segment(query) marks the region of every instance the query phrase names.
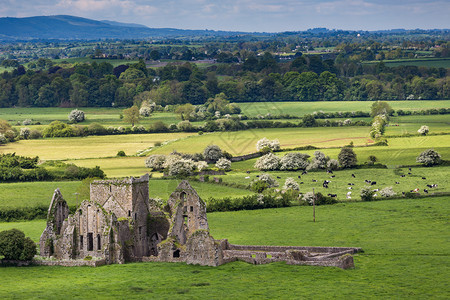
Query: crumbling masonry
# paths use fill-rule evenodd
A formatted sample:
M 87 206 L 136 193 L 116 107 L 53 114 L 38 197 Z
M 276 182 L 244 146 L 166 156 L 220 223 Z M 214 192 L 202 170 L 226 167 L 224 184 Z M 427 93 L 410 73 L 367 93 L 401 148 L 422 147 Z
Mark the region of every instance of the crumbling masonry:
M 254 246 L 232 245 L 226 240 L 215 240 L 209 233 L 205 204 L 187 181 L 182 181 L 170 196 L 166 206 L 161 208 L 149 197 L 148 182 L 149 176 L 145 175 L 139 178 L 131 178 L 123 180 L 109 180 L 95 181 L 91 184 L 90 199 L 82 202 L 73 215 L 69 215 L 69 208 L 58 189 L 54 193 L 48 212 L 47 226 L 40 238 L 40 255 L 44 257 L 53 257 L 53 260 L 40 260 L 39 264 L 80 265 L 96 265 L 142 261 L 185 262 L 191 264 L 217 266 L 227 262 L 241 260 L 255 264 L 260 264 L 278 261 L 284 261 L 289 264 L 308 265 L 335 266 L 345 269 L 353 266 L 353 258 L 351 254 L 358 252 L 359 248 L 326 247 Z

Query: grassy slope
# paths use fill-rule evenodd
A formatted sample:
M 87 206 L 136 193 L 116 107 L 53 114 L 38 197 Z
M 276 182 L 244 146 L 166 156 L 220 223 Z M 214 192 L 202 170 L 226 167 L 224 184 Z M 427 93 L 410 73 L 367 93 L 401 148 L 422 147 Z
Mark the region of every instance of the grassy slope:
M 272 115 L 287 114 L 301 116 L 305 114 L 311 114 L 315 111 L 333 112 L 340 111 L 362 111 L 369 112 L 373 101 L 335 101 L 331 102 L 323 101 L 317 101 L 313 102 L 264 102 L 238 103 L 242 110 L 242 113 L 248 116 L 257 116 L 258 114 L 265 115 L 270 112 Z M 448 108 L 450 105 L 450 100 L 439 100 L 437 101 L 388 101 L 389 105 L 395 110 L 419 110 L 435 108 Z
M 81 185 L 79 181 L 74 181 L 70 182 L 34 182 L 4 183 L 0 184 L 0 209 L 5 208 L 32 207 L 40 205 L 48 206 L 50 203 L 53 193 L 56 188 L 60 188 L 64 198 L 70 205 L 76 205 L 77 202 L 75 194 Z M 190 182 L 198 193 L 205 201 L 211 197 L 218 198 L 222 198 L 226 196 L 231 197 L 238 197 L 251 194 L 253 193 L 248 190 L 210 184 L 199 182 Z M 149 185 L 149 191 L 150 197 L 158 197 L 167 200 L 170 195 L 176 188 L 181 180 L 150 180 Z M 80 195 L 79 202 L 83 200 Z
M 366 252 L 355 256 L 356 268 L 351 270 L 321 267 L 288 266 L 282 263 L 256 266 L 240 262 L 231 263 L 216 268 L 166 263 L 142 263 L 106 266 L 97 268 L 30 267 L 26 268 L 2 268 L 0 275 L 2 282 L 0 297 L 7 298 L 13 297 L 22 298 L 38 296 L 46 298 L 85 298 L 93 295 L 97 298 L 141 298 L 145 297 L 182 299 L 189 298 L 276 298 L 289 299 L 301 297 L 308 298 L 427 298 L 449 299 L 450 291 L 447 281 L 449 275 L 448 264 L 449 248 L 448 217 L 449 213 L 448 198 L 383 201 L 368 203 L 356 203 L 319 207 L 316 212 L 317 223 L 311 221 L 311 207 L 300 207 L 208 214 L 211 232 L 215 238 L 228 238 L 232 243 L 251 244 L 294 245 L 359 246 Z M 21 228 L 36 241 L 45 225 L 44 221 L 21 223 L 0 223 L 0 230 L 16 227 Z
M 98 136 L 79 137 L 67 138 L 54 138 L 34 140 L 23 140 L 5 145 L 0 147 L 0 153 L 10 153 L 14 152 L 19 155 L 30 156 L 38 156 L 44 160 L 57 160 L 72 159 L 91 158 L 114 157 L 119 150 L 123 150 L 128 155 L 134 155 L 137 151 L 146 149 L 153 146 L 157 142 L 161 142 L 184 138 L 194 133 L 161 133 L 159 134 L 138 134 L 120 135 Z

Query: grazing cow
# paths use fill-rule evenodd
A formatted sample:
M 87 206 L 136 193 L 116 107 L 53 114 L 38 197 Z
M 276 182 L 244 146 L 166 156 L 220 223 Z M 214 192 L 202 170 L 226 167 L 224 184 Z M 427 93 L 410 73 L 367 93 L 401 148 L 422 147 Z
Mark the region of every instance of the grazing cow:
M 245 179 L 250 179 L 250 177 L 248 176 L 246 176 Z
M 333 171 L 329 170 L 327 170 L 328 175 L 329 174 L 333 174 Z
M 348 183 L 348 185 L 353 186 L 355 184 L 353 183 Z
M 395 182 L 396 184 L 400 184 L 400 182 Z
M 409 171 L 412 171 L 411 167 L 409 167 Z
M 281 179 L 281 177 L 277 176 L 277 179 Z
M 377 192 L 379 191 L 379 189 L 375 189 L 372 191 Z
M 374 181 L 370 183 L 372 184 L 370 185 L 376 185 L 378 183 Z
M 353 190 L 352 189 L 351 185 L 350 187 L 348 187 L 349 190 Z
M 379 196 L 375 193 L 374 196 L 375 197 Z
M 301 176 L 299 174 L 298 179 L 301 179 Z
M 423 192 L 428 193 L 428 190 L 426 189 L 423 190 L 425 191 Z
M 412 175 L 412 173 L 410 172 L 408 172 L 408 175 Z
M 402 175 L 399 177 L 405 177 L 407 175 Z
M 402 192 L 402 196 L 405 196 L 405 192 Z
M 306 175 L 307 173 L 307 171 L 303 171 L 301 175 Z
M 328 196 L 333 198 L 337 197 L 337 194 L 328 194 Z
M 357 177 L 353 174 L 350 175 L 354 178 L 355 178 Z
M 246 171 L 247 174 L 250 174 L 250 171 Z
M 300 184 L 304 184 L 304 182 L 300 182 Z
M 422 177 L 423 180 L 426 180 L 426 177 Z
M 333 176 L 330 176 L 330 178 L 335 178 L 335 175 L 331 175 Z
M 351 193 L 353 192 L 348 192 L 346 196 L 347 199 L 351 199 Z
M 259 175 L 256 175 L 257 178 L 259 178 Z
M 313 179 L 312 178 L 312 182 L 317 182 L 317 180 Z
M 412 191 L 414 192 L 419 192 L 419 190 L 421 189 L 417 188 Z

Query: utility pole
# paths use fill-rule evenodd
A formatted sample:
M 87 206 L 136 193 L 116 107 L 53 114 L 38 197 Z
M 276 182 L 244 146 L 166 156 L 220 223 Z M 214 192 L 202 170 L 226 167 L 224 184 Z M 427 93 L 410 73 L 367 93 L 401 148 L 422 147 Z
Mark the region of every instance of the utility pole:
M 313 222 L 315 222 L 315 202 L 316 198 L 314 190 L 314 187 L 313 190 Z

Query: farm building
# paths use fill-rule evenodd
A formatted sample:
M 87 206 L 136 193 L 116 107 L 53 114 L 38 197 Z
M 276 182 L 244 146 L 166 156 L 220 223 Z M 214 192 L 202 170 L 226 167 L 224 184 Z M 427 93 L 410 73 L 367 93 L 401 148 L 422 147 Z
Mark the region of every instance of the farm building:
M 350 254 L 358 252 L 360 248 L 324 247 L 264 246 L 247 246 L 230 244 L 227 240 L 215 240 L 209 232 L 206 210 L 206 206 L 197 193 L 186 180 L 182 181 L 170 196 L 165 206 L 161 208 L 149 197 L 148 182 L 149 176 L 145 175 L 139 178 L 129 178 L 122 180 L 104 180 L 91 182 L 90 193 L 90 200 L 83 201 L 73 214 L 69 216 L 69 208 L 58 188 L 54 193 L 48 212 L 47 225 L 40 239 L 40 256 L 45 257 L 53 257 L 55 260 L 41 260 L 40 264 L 81 265 L 93 261 L 95 265 L 143 261 L 184 262 L 194 264 L 217 266 L 230 261 L 241 260 L 256 264 L 278 261 L 285 261 L 290 264 L 333 266 L 344 268 L 353 267 L 353 258 Z

